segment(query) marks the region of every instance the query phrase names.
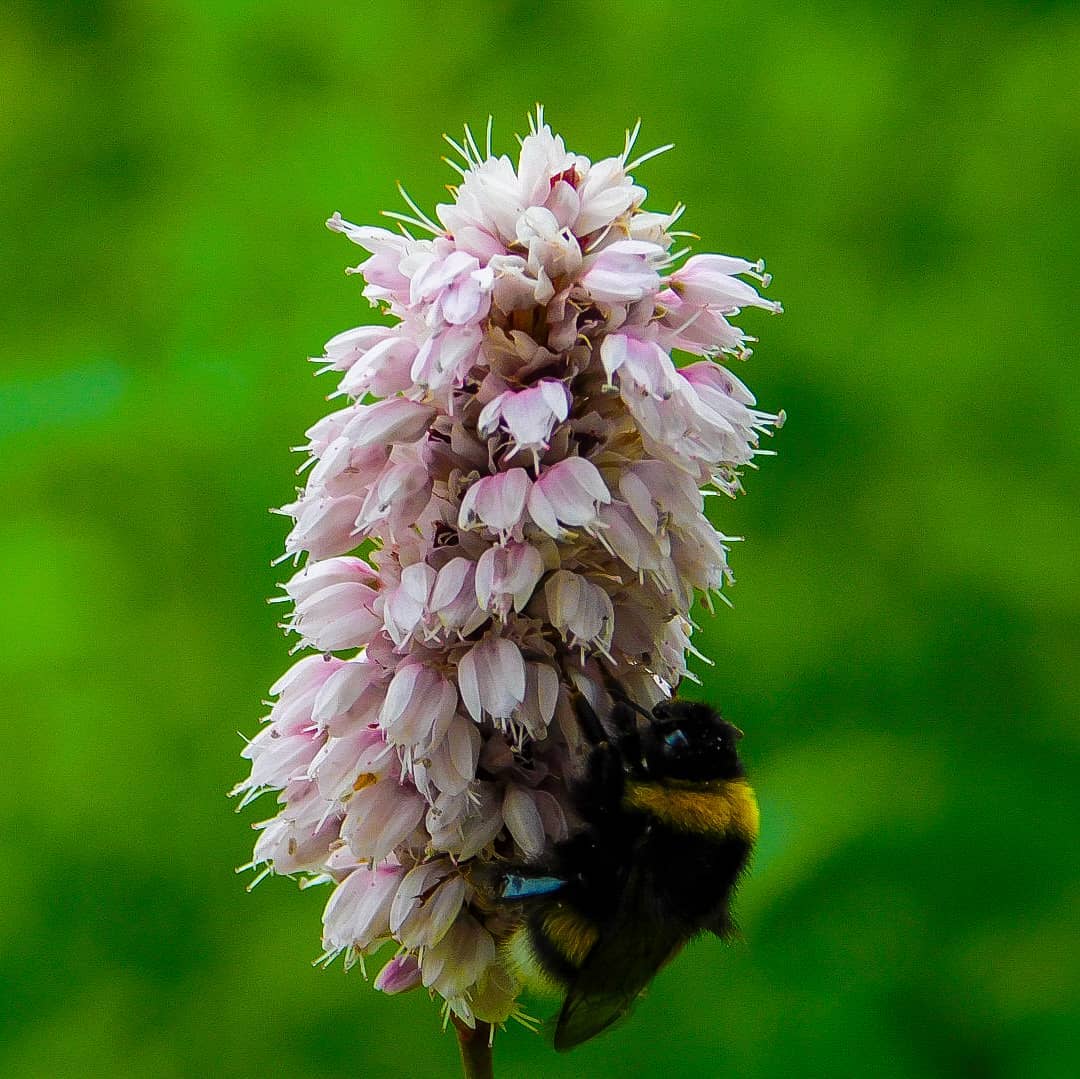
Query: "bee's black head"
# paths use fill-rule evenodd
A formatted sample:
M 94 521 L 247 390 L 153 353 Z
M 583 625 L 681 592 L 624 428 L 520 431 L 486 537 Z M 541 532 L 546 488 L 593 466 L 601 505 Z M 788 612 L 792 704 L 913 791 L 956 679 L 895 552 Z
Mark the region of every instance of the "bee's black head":
M 641 738 L 643 757 L 649 775 L 656 779 L 668 778 L 703 782 L 716 779 L 733 779 L 745 774 L 736 746 L 743 732 L 722 718 L 717 711 L 705 704 L 672 699 L 658 703 L 653 710 L 654 719 Z

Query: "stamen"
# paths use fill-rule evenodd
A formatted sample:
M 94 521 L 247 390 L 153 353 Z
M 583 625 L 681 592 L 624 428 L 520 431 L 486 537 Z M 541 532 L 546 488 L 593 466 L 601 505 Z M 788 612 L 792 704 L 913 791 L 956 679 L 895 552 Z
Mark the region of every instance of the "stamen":
M 473 154 L 473 163 L 476 167 L 481 163 L 482 159 L 469 125 L 466 122 L 464 129 L 467 144 Z
M 333 962 L 341 950 L 327 950 L 310 963 L 314 967 L 320 967 L 326 970 Z
M 463 147 L 456 142 L 449 134 L 443 133 L 443 138 L 462 158 L 467 164 L 471 165 L 470 159 L 468 154 Z
M 408 206 L 414 211 L 420 221 L 424 223 L 431 230 L 440 234 L 443 230 L 424 213 L 410 196 L 402 185 L 399 182 L 397 186 L 399 192 Z
M 707 309 L 703 307 L 698 309 L 680 326 L 673 332 L 677 335 L 680 335 L 704 314 Z
M 383 210 L 380 215 L 392 219 L 398 222 L 405 223 L 424 230 L 430 232 L 435 235 L 442 235 L 444 230 L 425 222 L 401 213 L 394 211 Z M 412 235 L 403 229 L 403 233 L 410 239 L 415 239 Z
M 644 163 L 674 148 L 675 143 L 666 144 L 646 153 L 641 155 L 633 161 L 624 166 L 624 171 L 628 173 Z
M 468 172 L 464 169 L 455 161 L 450 157 L 443 155 L 440 159 L 448 165 L 461 176 L 463 180 L 468 179 Z M 451 195 L 456 198 L 456 190 L 448 185 L 446 190 L 450 191 Z
M 268 865 L 265 869 L 256 876 L 245 888 L 246 892 L 251 893 L 257 885 L 273 872 L 272 867 Z
M 590 244 L 584 253 L 587 254 L 591 253 L 606 237 L 610 231 L 612 226 L 610 223 L 601 232 Z

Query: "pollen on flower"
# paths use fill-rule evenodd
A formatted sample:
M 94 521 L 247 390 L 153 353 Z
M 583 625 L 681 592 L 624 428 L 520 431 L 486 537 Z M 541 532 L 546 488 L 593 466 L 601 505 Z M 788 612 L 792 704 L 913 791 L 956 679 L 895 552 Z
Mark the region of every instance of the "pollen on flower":
M 500 956 L 498 915 L 484 896 L 491 865 L 536 859 L 568 834 L 568 783 L 585 755 L 569 703 L 569 687 L 602 693 L 601 661 L 638 701 L 653 702 L 688 674 L 692 605 L 730 583 L 729 543 L 704 514 L 704 494 L 738 494 L 740 475 L 784 416 L 762 411 L 727 362 L 746 358 L 755 339 L 730 321 L 748 306 L 779 314 L 781 305 L 759 294 L 771 281 L 762 261 L 676 249 L 682 205 L 669 212 L 644 210 L 646 191 L 631 174 L 665 146 L 631 159 L 637 126 L 618 155 L 595 161 L 567 149 L 537 109 L 515 161 L 492 150 L 490 122 L 483 151 L 468 128 L 449 163 L 460 179 L 449 202 L 426 214 L 403 193 L 409 213 L 388 212 L 398 231 L 351 224 L 335 212 L 326 224 L 361 249 L 362 295 L 393 324 L 348 328 L 329 339 L 319 369 L 339 379 L 331 398 L 345 403 L 306 431 L 306 486 L 280 512 L 292 519 L 283 557 L 307 561 L 281 586 L 293 609 L 282 625 L 308 653 L 274 685 L 265 727 L 243 749 L 252 773 L 234 789 L 243 804 L 276 791 L 278 812 L 260 824 L 250 868 L 329 885 L 320 960 L 357 964 L 384 945 L 394 945 L 374 984 L 388 994 L 424 986 L 461 1023 L 533 1022 L 520 1009 L 518 971 Z

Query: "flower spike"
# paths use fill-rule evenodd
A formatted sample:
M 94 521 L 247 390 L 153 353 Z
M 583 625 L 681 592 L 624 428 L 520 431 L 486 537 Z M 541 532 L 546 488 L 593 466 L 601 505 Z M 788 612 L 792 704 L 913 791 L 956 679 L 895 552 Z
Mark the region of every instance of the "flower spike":
M 329 885 L 319 963 L 357 964 L 387 941 L 397 950 L 380 964 L 375 989 L 394 994 L 422 986 L 441 999 L 459 1032 L 477 1029 L 477 1052 L 495 1024 L 523 1017 L 516 970 L 504 954 L 489 884 L 494 868 L 541 860 L 574 821 L 568 786 L 586 749 L 572 703 L 584 694 L 599 700 L 612 676 L 626 696 L 647 709 L 690 673 L 692 605 L 730 583 L 727 538 L 705 517 L 703 493 L 738 494 L 741 470 L 765 453 L 758 439 L 781 424 L 717 358 L 746 357 L 753 340 L 732 321 L 746 308 L 781 309 L 759 292 L 770 284 L 763 262 L 676 249 L 681 203 L 668 214 L 644 210 L 646 192 L 628 174 L 671 145 L 630 158 L 641 124 L 627 131 L 621 154 L 596 161 L 570 151 L 536 106 L 516 161 L 493 154 L 491 118 L 481 144 L 466 125 L 461 141 L 443 135 L 459 160 L 445 159 L 461 180 L 429 215 L 398 185 L 409 212 L 385 215 L 427 237 L 351 224 L 335 212 L 326 224 L 361 248 L 362 294 L 391 324 L 350 328 L 327 341 L 320 371 L 337 377 L 336 408 L 307 431 L 304 489 L 279 511 L 293 521 L 282 559 L 307 560 L 282 586 L 292 609 L 282 624 L 305 653 L 276 684 L 262 730 L 242 749 L 252 773 L 233 790 L 243 804 L 276 791 L 276 813 L 260 824 L 250 869 Z

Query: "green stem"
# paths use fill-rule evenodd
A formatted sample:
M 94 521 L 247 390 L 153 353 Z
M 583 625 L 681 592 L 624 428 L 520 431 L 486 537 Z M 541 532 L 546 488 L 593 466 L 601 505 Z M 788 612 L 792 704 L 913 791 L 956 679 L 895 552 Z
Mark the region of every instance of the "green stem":
M 477 1020 L 475 1030 L 454 1017 L 453 1021 L 457 1034 L 465 1079 L 494 1079 L 491 1040 L 491 1025 Z

